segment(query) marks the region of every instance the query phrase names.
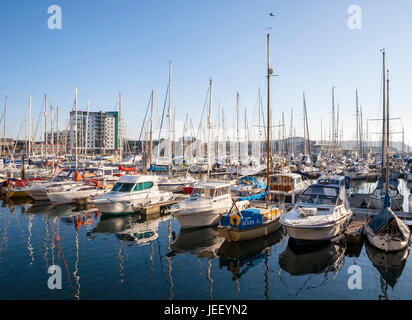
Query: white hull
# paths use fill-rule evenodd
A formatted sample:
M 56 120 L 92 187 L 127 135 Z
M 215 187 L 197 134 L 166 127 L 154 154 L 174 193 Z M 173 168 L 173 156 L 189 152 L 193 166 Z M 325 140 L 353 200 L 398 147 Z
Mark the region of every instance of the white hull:
M 397 238 L 393 238 L 389 236 L 376 235 L 367 224 L 365 227 L 365 232 L 367 236 L 367 238 L 370 244 L 376 248 L 377 248 L 386 252 L 395 251 L 401 250 L 407 246 L 409 242 L 409 239 L 405 240 L 402 240 Z
M 126 195 L 120 199 L 117 197 L 110 197 L 110 194 L 108 194 L 104 197 L 98 198 L 93 201 L 96 207 L 103 213 L 115 214 L 126 213 L 130 213 L 134 212 L 140 208 L 147 205 L 156 204 L 169 201 L 175 197 L 169 192 L 164 192 L 154 191 L 156 192 Z
M 309 241 L 325 241 L 330 240 L 344 232 L 345 228 L 350 216 L 348 216 L 329 226 L 318 227 L 307 225 L 309 226 L 292 226 L 288 224 L 282 223 L 286 231 L 290 237 L 295 239 Z
M 172 213 L 173 215 L 178 221 L 182 228 L 194 228 L 206 226 L 211 226 L 216 225 L 220 222 L 222 215 L 226 213 L 231 208 L 232 204 L 229 202 L 214 208 L 210 207 L 198 208 L 200 209 L 192 208 L 182 209 L 178 211 Z M 239 210 L 243 210 L 250 203 L 247 201 L 241 201 L 237 203 Z
M 48 198 L 49 198 L 51 202 L 61 204 L 73 203 L 77 201 L 84 200 L 86 199 L 104 194 L 104 190 L 95 189 L 97 190 L 78 191 L 74 192 L 66 191 L 64 192 L 48 193 Z

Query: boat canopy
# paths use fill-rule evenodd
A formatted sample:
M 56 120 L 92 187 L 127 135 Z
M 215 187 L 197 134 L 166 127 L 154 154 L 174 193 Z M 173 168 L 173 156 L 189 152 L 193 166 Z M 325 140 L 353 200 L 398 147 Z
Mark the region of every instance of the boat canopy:
M 265 184 L 264 182 L 259 183 L 259 182 L 256 177 L 252 176 L 244 176 L 239 179 L 239 184 L 248 184 L 250 183 L 254 185 L 258 188 L 262 188 L 266 185 Z
M 265 192 L 252 195 L 241 197 L 238 198 L 238 201 L 242 201 L 247 200 L 251 201 L 252 200 L 261 200 L 265 199 L 268 193 L 268 185 L 264 191 Z
M 408 226 L 401 221 L 389 207 L 387 207 L 381 211 L 378 215 L 374 216 L 369 223 L 369 227 L 371 228 L 373 232 L 377 234 L 377 233 L 386 232 L 386 228 L 392 223 L 395 223 L 397 226 L 400 234 L 403 239 L 407 239 L 409 234 Z

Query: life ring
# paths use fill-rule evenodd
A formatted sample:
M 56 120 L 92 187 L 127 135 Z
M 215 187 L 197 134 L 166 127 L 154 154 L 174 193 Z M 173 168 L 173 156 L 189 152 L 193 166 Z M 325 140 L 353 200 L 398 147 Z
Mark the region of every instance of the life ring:
M 232 225 L 236 225 L 239 226 L 240 224 L 240 217 L 236 214 L 232 215 L 230 218 L 230 222 Z

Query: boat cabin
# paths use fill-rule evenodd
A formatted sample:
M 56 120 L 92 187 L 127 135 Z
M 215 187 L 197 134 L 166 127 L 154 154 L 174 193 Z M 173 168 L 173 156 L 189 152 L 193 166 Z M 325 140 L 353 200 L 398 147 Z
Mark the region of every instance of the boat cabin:
M 273 191 L 289 192 L 293 191 L 296 187 L 301 185 L 303 181 L 301 176 L 299 174 L 289 173 L 287 174 L 275 174 L 270 176 L 270 190 Z
M 203 184 L 199 184 L 194 187 L 190 197 L 193 198 L 214 198 L 224 196 L 231 195 L 230 188 L 230 184 L 226 183 L 205 183 Z
M 112 192 L 137 192 L 147 190 L 152 188 L 155 184 L 155 182 L 152 176 L 140 175 L 126 175 L 119 178 L 119 179 L 113 187 L 111 191 Z

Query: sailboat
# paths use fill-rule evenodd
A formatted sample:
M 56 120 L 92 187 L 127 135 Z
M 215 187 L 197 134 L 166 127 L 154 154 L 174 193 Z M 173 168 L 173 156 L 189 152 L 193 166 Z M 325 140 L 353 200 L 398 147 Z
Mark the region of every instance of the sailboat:
M 364 229 L 368 240 L 371 245 L 379 249 L 387 252 L 400 250 L 408 246 L 410 239 L 410 232 L 409 228 L 402 220 L 398 218 L 392 210 L 391 203 L 391 198 L 389 178 L 389 117 L 389 79 L 386 80 L 386 89 L 385 86 L 385 52 L 383 49 L 383 130 L 382 153 L 382 160 L 383 158 L 383 152 L 386 138 L 386 171 L 382 170 L 385 175 L 385 192 L 383 202 L 383 210 L 377 215 L 367 222 Z M 387 100 L 385 104 L 385 90 L 387 94 Z M 385 117 L 385 105 L 386 107 L 386 120 Z M 385 119 L 386 121 L 386 129 L 385 126 Z M 383 167 L 383 160 L 382 162 L 382 169 Z M 385 135 L 385 128 L 386 130 L 386 136 Z
M 266 206 L 262 207 L 257 207 L 240 210 L 239 209 L 234 201 L 231 209 L 222 218 L 218 227 L 220 233 L 227 241 L 240 241 L 253 239 L 265 236 L 279 229 L 281 225 L 279 221 L 281 213 L 279 208 L 270 206 L 270 195 L 269 191 L 270 179 L 270 127 L 270 77 L 273 71 L 270 67 L 269 60 L 269 34 L 267 34 L 267 76 L 268 86 L 267 99 L 268 103 L 267 114 L 267 171 L 267 186 L 264 193 L 239 198 L 238 201 L 245 200 L 255 200 L 267 198 Z

